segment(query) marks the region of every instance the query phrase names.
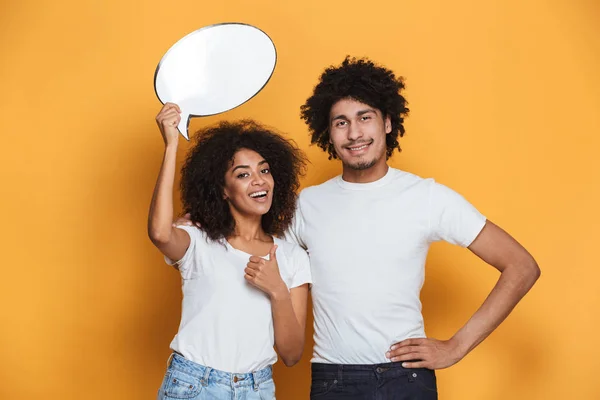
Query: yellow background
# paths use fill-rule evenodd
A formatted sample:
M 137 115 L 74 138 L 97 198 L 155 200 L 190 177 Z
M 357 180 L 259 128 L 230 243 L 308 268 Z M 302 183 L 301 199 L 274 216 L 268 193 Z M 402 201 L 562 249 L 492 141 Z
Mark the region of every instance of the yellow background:
M 432 176 L 463 194 L 492 220 L 506 229 L 530 250 L 542 267 L 542 279 L 508 319 L 491 337 L 456 366 L 437 372 L 441 400 L 487 399 L 599 399 L 600 275 L 597 262 L 600 191 L 600 162 L 596 159 L 600 144 L 600 4 L 597 0 L 499 1 L 259 1 L 61 1 L 5 0 L 1 3 L 0 124 L 2 131 L 1 205 L 3 267 L 0 282 L 0 399 L 152 399 L 165 371 L 169 342 L 177 330 L 180 310 L 180 284 L 178 274 L 166 266 L 146 235 L 147 210 L 162 154 L 162 142 L 153 120 L 160 107 L 153 90 L 153 72 L 162 55 L 177 39 L 204 25 L 229 21 L 248 22 L 268 32 L 278 48 L 278 63 L 272 80 L 258 96 L 234 111 L 215 117 L 192 120 L 192 130 L 223 118 L 252 117 L 289 133 L 308 153 L 312 163 L 303 185 L 317 184 L 337 174 L 341 167 L 309 144 L 307 132 L 298 112 L 325 66 L 339 63 L 346 54 L 371 57 L 405 76 L 411 111 L 402 153 L 392 158 L 391 165 L 425 176 Z M 430 252 L 423 298 L 428 335 L 439 338 L 449 338 L 482 302 L 499 274 L 465 250 L 437 243 Z M 291 369 L 276 365 L 278 399 L 306 399 L 309 392 L 310 339 L 302 363 Z M 243 313 L 243 305 L 223 312 Z

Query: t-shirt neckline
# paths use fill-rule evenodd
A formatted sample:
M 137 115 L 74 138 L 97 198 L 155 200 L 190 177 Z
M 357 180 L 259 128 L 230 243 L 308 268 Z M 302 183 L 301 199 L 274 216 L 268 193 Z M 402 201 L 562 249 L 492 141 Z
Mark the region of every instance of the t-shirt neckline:
M 350 182 L 343 180 L 342 175 L 337 176 L 336 181 L 339 186 L 345 189 L 352 190 L 370 190 L 376 188 L 381 187 L 387 184 L 391 179 L 393 175 L 393 168 L 389 167 L 385 175 L 379 179 L 375 181 L 366 183 L 356 183 Z
M 236 248 L 232 246 L 226 238 L 223 238 L 223 242 L 224 240 L 226 248 L 237 254 L 249 258 L 253 256 L 252 254 L 245 252 Z M 278 247 L 281 247 L 278 242 L 278 238 L 272 236 L 275 245 L 278 245 Z M 269 260 L 269 254 L 262 256 L 258 256 L 266 260 Z

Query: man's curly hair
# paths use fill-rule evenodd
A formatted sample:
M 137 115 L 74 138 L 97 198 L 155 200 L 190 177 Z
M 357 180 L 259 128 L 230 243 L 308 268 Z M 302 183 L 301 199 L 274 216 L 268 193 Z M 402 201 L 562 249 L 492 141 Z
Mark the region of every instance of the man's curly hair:
M 312 136 L 311 142 L 329 153 L 329 159 L 338 158 L 333 145 L 330 141 L 330 134 L 329 129 L 331 108 L 338 101 L 345 98 L 351 98 L 380 110 L 384 118 L 390 116 L 392 128 L 390 133 L 386 135 L 386 160 L 390 157 L 395 149 L 401 151 L 398 138 L 404 136 L 405 130 L 403 125 L 404 119 L 408 114 L 407 102 L 401 93 L 405 86 L 402 77 L 397 78 L 392 71 L 376 64 L 365 58 L 358 59 L 347 56 L 340 66 L 327 68 L 321 76 L 319 82 L 314 89 L 313 95 L 301 107 L 301 117 L 306 123 Z
M 304 154 L 295 143 L 251 120 L 243 120 L 238 122 L 223 122 L 200 130 L 194 138 L 195 144 L 190 150 L 182 168 L 181 189 L 182 204 L 185 212 L 190 213 L 192 222 L 197 223 L 210 239 L 215 240 L 226 238 L 234 233 L 235 223 L 227 202 L 223 197 L 226 172 L 230 167 L 236 152 L 241 149 L 249 149 L 258 153 L 268 162 L 274 181 L 272 205 L 268 213 L 262 216 L 262 227 L 268 235 L 281 235 L 291 222 L 294 215 L 300 176 L 305 173 L 306 159 Z

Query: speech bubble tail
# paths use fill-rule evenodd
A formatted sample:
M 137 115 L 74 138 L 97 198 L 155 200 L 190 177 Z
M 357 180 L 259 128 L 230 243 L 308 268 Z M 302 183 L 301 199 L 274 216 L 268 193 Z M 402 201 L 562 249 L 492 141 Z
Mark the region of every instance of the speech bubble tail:
M 184 138 L 189 141 L 188 127 L 189 125 L 190 120 L 190 116 L 185 114 L 182 114 L 180 124 L 179 122 L 178 129 L 179 131 Z

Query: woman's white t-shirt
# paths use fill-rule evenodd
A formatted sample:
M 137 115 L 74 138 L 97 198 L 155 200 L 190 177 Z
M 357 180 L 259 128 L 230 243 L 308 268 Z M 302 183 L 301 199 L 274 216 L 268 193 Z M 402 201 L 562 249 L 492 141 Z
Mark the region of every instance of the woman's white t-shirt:
M 178 332 L 171 343 L 171 349 L 181 354 L 187 359 L 205 366 L 232 373 L 245 373 L 257 371 L 275 363 L 277 358 L 274 348 L 274 332 L 270 300 L 266 294 L 246 281 L 244 271 L 251 255 L 232 247 L 226 240 L 211 241 L 201 229 L 189 226 L 177 226 L 190 234 L 190 244 L 183 258 L 176 263 L 165 257 L 169 265 L 177 264 L 181 274 L 183 295 L 181 320 Z M 289 289 L 311 282 L 309 258 L 304 250 L 295 244 L 274 238 L 277 249 L 276 255 L 281 276 Z

